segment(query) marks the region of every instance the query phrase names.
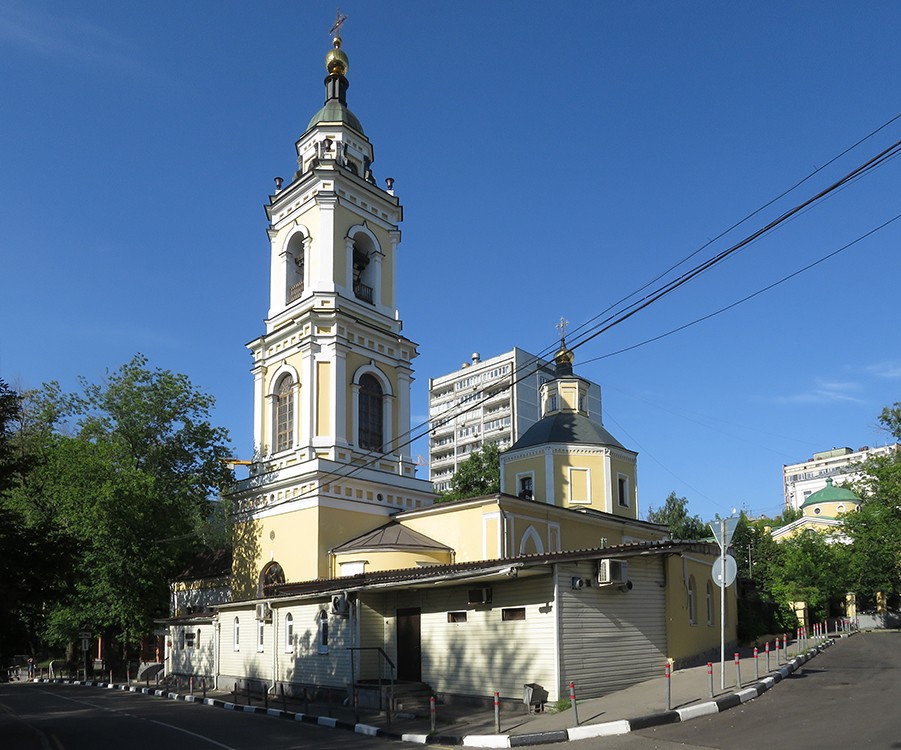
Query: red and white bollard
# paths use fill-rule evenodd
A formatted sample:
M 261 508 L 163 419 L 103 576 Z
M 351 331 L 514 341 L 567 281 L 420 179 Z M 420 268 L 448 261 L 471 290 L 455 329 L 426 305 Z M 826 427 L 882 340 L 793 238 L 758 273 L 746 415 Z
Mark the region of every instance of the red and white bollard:
M 713 673 L 713 666 L 712 662 L 708 662 L 707 665 L 708 682 L 709 688 L 709 697 L 714 698 Z
M 496 734 L 500 734 L 500 721 L 499 698 L 499 692 L 494 690 L 494 707 L 495 729 Z
M 753 655 L 755 671 L 755 681 L 759 681 L 759 673 L 758 648 L 755 646 L 753 650 Z
M 666 710 L 671 710 L 671 666 L 668 660 L 665 665 L 664 673 L 665 681 Z
M 430 696 L 430 720 L 431 732 L 433 735 L 436 731 L 436 700 L 435 696 Z
M 734 656 L 736 687 L 741 688 L 742 682 L 741 683 L 740 660 L 740 654 L 735 651 Z
M 766 670 L 768 674 L 771 671 L 770 666 L 770 645 L 768 640 L 765 645 L 766 665 Z
M 569 683 L 571 705 L 575 724 L 575 726 L 579 726 L 579 722 L 577 706 L 574 682 Z

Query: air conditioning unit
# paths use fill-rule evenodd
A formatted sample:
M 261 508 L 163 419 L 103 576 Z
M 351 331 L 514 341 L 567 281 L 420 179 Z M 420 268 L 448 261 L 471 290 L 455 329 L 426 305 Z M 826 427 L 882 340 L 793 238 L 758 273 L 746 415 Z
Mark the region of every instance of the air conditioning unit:
M 350 603 L 346 594 L 342 593 L 342 594 L 333 596 L 331 600 L 331 614 L 344 617 L 349 616 Z
M 622 560 L 608 559 L 603 559 L 598 561 L 598 575 L 597 579 L 600 586 L 622 586 L 628 584 L 628 575 L 627 562 Z
M 270 605 L 267 603 L 257 603 L 255 610 L 255 617 L 257 621 L 270 622 L 272 619 L 272 611 Z
M 492 601 L 492 597 L 493 593 L 491 587 L 483 587 L 485 588 L 472 589 L 468 591 L 468 604 L 490 604 Z

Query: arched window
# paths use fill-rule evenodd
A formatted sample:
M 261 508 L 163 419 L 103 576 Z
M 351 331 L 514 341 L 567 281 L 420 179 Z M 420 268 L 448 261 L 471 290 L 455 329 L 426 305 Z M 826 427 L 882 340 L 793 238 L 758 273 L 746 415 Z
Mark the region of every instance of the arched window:
M 706 585 L 706 600 L 707 624 L 712 626 L 714 623 L 714 612 L 713 589 L 712 582 L 708 581 Z
M 277 585 L 284 584 L 286 580 L 283 569 L 278 562 L 270 562 L 263 570 L 260 577 L 260 595 L 265 594 L 270 587 Z
M 179 635 L 179 649 L 184 651 L 185 647 L 186 637 L 185 630 L 181 628 Z
M 238 617 L 236 616 L 233 622 L 233 651 L 240 651 L 240 622 Z
M 285 255 L 285 261 L 286 305 L 302 297 L 305 289 L 305 260 L 308 238 L 297 232 L 289 241 Z
M 274 437 L 273 441 L 277 452 L 289 449 L 293 444 L 294 418 L 294 383 L 291 377 L 286 375 L 279 382 L 276 391 L 274 401 Z
M 284 651 L 287 653 L 293 653 L 294 647 L 294 629 L 293 616 L 290 612 L 285 615 L 285 640 Z
M 362 449 L 383 451 L 384 417 L 383 405 L 384 399 L 384 394 L 381 384 L 373 375 L 367 373 L 361 376 L 359 383 L 359 444 Z
M 689 621 L 691 625 L 695 625 L 697 621 L 696 614 L 696 588 L 694 576 L 690 576 L 688 582 L 688 599 Z

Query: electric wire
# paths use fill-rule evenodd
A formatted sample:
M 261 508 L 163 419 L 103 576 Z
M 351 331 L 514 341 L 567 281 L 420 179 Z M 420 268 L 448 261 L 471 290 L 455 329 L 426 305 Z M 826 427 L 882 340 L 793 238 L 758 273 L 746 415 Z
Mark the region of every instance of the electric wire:
M 835 191 L 861 176 L 880 166 L 898 154 L 901 139 L 874 156 L 835 182 L 806 200 L 785 212 L 748 236 L 647 295 L 615 315 L 588 329 L 588 333 L 584 334 L 568 347 L 571 351 L 582 346 L 606 331 L 622 323 L 660 299 L 669 294 L 777 227 L 806 208 L 816 203 Z M 428 434 L 431 430 L 446 425 L 450 420 L 455 419 L 481 406 L 481 397 L 501 385 L 501 389 L 489 395 L 494 395 L 533 375 L 540 369 L 541 355 L 534 357 L 535 369 L 530 371 L 530 364 L 525 365 L 526 372 L 518 378 L 514 379 L 507 385 L 494 383 L 471 394 L 474 404 L 464 409 L 450 409 L 451 414 L 439 420 L 425 422 L 398 436 L 398 439 L 409 438 L 402 442 L 395 441 L 394 450 L 398 450 L 409 445 Z M 329 477 L 339 480 L 347 479 L 385 459 L 389 454 L 379 452 L 376 456 L 365 463 L 356 465 L 347 472 L 347 466 L 335 471 L 323 472 L 319 478 L 319 484 L 328 483 Z M 264 506 L 267 510 L 289 502 L 294 502 L 319 493 L 319 489 L 315 487 L 305 492 Z M 889 124 L 901 117 L 899 114 L 872 133 L 865 137 L 804 179 L 797 184 L 802 184 L 811 176 L 827 166 Z M 732 227 L 739 225 L 796 188 L 795 186 L 750 214 Z M 232 512 L 233 516 L 252 515 L 257 508 L 249 508 L 245 510 Z M 626 297 L 626 299 L 643 290 L 667 274 L 666 271 L 634 293 Z M 709 246 L 709 242 L 687 257 L 692 257 L 705 247 Z M 553 345 L 542 351 L 553 351 Z M 731 228 L 718 236 L 722 236 L 729 232 Z M 767 290 L 756 292 L 752 297 Z M 244 482 L 249 482 L 255 477 L 251 477 Z M 598 315 L 590 320 L 597 320 Z M 578 328 L 584 328 L 586 323 Z M 681 265 L 683 261 L 673 267 Z M 267 471 L 262 474 L 272 473 Z

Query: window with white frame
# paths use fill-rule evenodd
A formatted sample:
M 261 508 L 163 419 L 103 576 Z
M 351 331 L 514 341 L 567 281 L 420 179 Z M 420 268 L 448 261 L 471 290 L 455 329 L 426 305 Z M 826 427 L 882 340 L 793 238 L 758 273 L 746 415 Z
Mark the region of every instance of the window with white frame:
M 265 634 L 265 623 L 262 619 L 257 622 L 257 652 L 264 652 Z
M 287 653 L 292 653 L 294 649 L 294 625 L 293 616 L 290 612 L 285 615 L 285 638 L 284 651 Z
M 318 617 L 318 632 L 317 634 L 318 650 L 320 654 L 329 654 L 329 649 L 328 641 L 329 635 L 328 613 L 324 610 L 320 610 Z
M 630 502 L 629 493 L 630 495 L 629 479 L 625 474 L 617 474 L 617 483 L 618 503 L 620 507 L 630 507 Z
M 233 651 L 240 651 L 240 619 L 236 616 L 233 622 Z
M 517 474 L 517 495 L 521 498 L 531 500 L 534 496 L 534 474 L 530 472 L 525 474 Z
M 273 404 L 274 410 L 274 431 L 273 440 L 276 452 L 289 449 L 293 444 L 294 416 L 294 383 L 290 375 L 285 375 L 280 380 L 277 387 Z

